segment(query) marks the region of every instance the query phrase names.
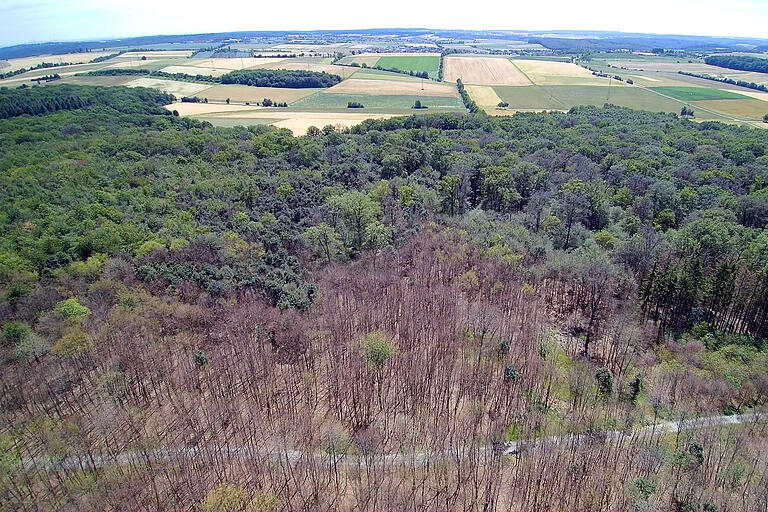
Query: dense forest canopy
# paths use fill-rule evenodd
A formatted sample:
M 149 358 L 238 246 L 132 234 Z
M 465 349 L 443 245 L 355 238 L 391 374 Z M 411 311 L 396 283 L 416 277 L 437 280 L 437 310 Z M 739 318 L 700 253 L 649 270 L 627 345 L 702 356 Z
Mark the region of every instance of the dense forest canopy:
M 712 65 L 737 70 L 752 71 L 764 73 L 768 73 L 768 58 L 764 58 L 747 55 L 712 55 L 705 58 L 705 63 Z
M 519 114 L 496 118 L 480 114 L 435 114 L 367 121 L 346 131 L 320 126 L 302 138 L 272 127 L 223 128 L 171 115 L 159 106 L 169 97 L 146 89 L 55 86 L 0 91 L 2 106 L 12 105 L 0 123 L 0 279 L 3 373 L 0 495 L 4 503 L 64 507 L 182 508 L 240 490 L 212 485 L 245 474 L 261 500 L 291 508 L 376 508 L 377 499 L 398 508 L 571 508 L 663 507 L 759 506 L 760 477 L 741 481 L 747 492 L 730 492 L 731 473 L 719 473 L 706 450 L 753 450 L 751 432 L 739 444 L 708 434 L 645 446 L 639 436 L 626 452 L 618 443 L 584 447 L 594 458 L 561 448 L 532 450 L 510 469 L 495 452 L 480 452 L 477 446 L 550 434 L 603 430 L 687 414 L 740 413 L 765 403 L 768 315 L 768 132 L 616 107 L 578 107 L 566 113 Z M 351 477 L 333 456 L 351 451 L 371 457 L 423 450 L 457 453 L 476 469 L 455 480 L 424 466 Z M 224 445 L 264 451 L 277 441 L 298 451 L 326 454 L 273 467 L 268 459 L 242 467 L 220 453 Z M 202 465 L 174 459 L 146 465 L 150 451 L 168 446 L 205 447 Z M 95 454 L 142 453 L 122 471 L 98 469 Z M 566 493 L 540 492 L 528 479 L 540 469 Z M 617 494 L 576 492 L 585 485 L 596 489 L 602 478 L 619 480 Z M 622 469 L 605 474 L 605 456 Z M 422 489 L 397 499 L 397 487 Z
M 11 275 L 41 276 L 96 254 L 137 256 L 148 282 L 185 282 L 184 249 L 209 232 L 265 247 L 265 261 L 296 269 L 286 251 L 312 223 L 329 223 L 343 244 L 343 257 L 351 257 L 365 247 L 366 229 L 388 233 L 383 239 L 401 235 L 392 213 L 383 225 L 375 214 L 355 221 L 356 233 L 333 211 L 345 209 L 331 200 L 368 201 L 372 210 L 387 210 L 386 196 L 408 192 L 410 208 L 420 216 L 482 214 L 499 227 L 514 225 L 525 237 L 497 242 L 527 263 L 547 261 L 547 255 L 592 248 L 608 255 L 613 272 L 625 273 L 634 282 L 646 313 L 678 334 L 702 321 L 714 328 L 763 337 L 766 333 L 766 224 L 768 220 L 766 133 L 713 123 L 691 124 L 669 116 L 640 113 L 614 107 L 573 109 L 569 114 L 523 115 L 500 119 L 441 115 L 365 122 L 346 135 L 327 130 L 314 137 L 296 139 L 283 132 L 268 130 L 224 130 L 170 117 L 156 105 L 168 101 L 170 96 L 146 89 L 63 87 L 2 90 L 3 117 L 78 109 L 74 113 L 12 121 L 4 128 L 2 247 L 7 259 L 2 273 L 7 287 Z M 193 274 L 199 285 L 216 283 L 218 295 L 253 283 L 252 260 L 229 264 L 216 260 L 214 274 Z M 125 113 L 166 114 L 105 131 L 87 129 L 95 105 Z M 34 186 L 20 186 L 11 170 L 21 168 Z M 82 148 L 74 166 L 66 148 L 74 143 Z M 51 174 L 51 166 L 66 165 L 70 172 Z M 267 285 L 279 299 L 282 282 Z M 188 177 L 201 173 L 201 178 L 187 185 Z M 220 277 L 223 266 L 235 274 Z M 40 152 L 42 142 L 52 149 Z
M 221 76 L 221 84 L 237 84 L 261 87 L 308 88 L 315 88 L 330 87 L 342 81 L 339 75 L 321 72 L 298 70 L 244 69 L 232 71 Z
M 38 115 L 63 110 L 75 110 L 98 105 L 110 107 L 122 113 L 138 113 L 167 115 L 168 111 L 160 107 L 173 102 L 173 96 L 154 89 L 141 88 L 133 92 L 125 88 L 103 87 L 88 87 L 68 85 L 62 85 L 55 88 L 35 87 L 23 87 L 12 89 L 0 86 L 0 119 L 29 115 Z

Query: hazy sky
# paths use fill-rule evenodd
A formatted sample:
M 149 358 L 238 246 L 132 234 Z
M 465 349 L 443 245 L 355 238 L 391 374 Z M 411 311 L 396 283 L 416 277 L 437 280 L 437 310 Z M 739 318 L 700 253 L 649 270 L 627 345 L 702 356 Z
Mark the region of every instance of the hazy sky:
M 387 0 L 383 2 L 352 0 L 293 0 L 282 2 L 250 0 L 225 0 L 219 2 L 188 0 L 0 0 L 0 46 L 28 42 L 108 38 L 144 35 L 257 30 L 353 29 L 385 27 L 416 27 L 458 29 L 510 29 L 514 30 L 577 29 L 729 36 L 768 37 L 768 0 L 650 0 L 631 2 L 616 0 L 555 0 L 533 1 L 488 0 L 457 2 L 431 2 L 408 0 Z

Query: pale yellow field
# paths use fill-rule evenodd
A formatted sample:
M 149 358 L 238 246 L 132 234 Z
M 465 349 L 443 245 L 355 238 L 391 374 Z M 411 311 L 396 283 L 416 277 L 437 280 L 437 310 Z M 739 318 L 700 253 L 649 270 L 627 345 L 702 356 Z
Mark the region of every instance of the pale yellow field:
M 502 100 L 493 88 L 489 86 L 467 85 L 466 89 L 472 99 L 480 106 L 484 108 L 496 108 L 497 106 Z
M 518 68 L 534 83 L 538 85 L 608 85 L 608 80 L 594 77 L 590 71 L 573 63 L 549 61 L 529 60 L 513 60 L 512 64 Z
M 446 97 L 457 97 L 458 93 L 456 87 L 448 84 L 438 83 L 433 81 L 425 80 L 423 82 L 415 81 L 378 80 L 370 79 L 356 79 L 352 78 L 344 81 L 326 90 L 327 93 L 352 94 L 397 95 L 437 96 Z
M 392 117 L 397 114 L 367 113 L 339 113 L 301 112 L 265 107 L 259 107 L 235 105 L 223 105 L 184 103 L 175 103 L 164 107 L 170 110 L 177 110 L 181 116 L 193 116 L 205 120 L 224 119 L 236 122 L 241 119 L 244 125 L 248 125 L 248 120 L 264 120 L 269 124 L 290 130 L 297 136 L 306 134 L 307 129 L 311 126 L 321 128 L 327 125 L 332 125 L 338 127 L 347 127 L 355 125 L 367 119 L 384 119 Z
M 206 96 L 201 94 L 204 90 L 211 89 L 211 85 L 179 81 L 150 78 L 138 78 L 126 84 L 127 87 L 146 87 L 158 89 L 164 92 L 180 96 Z
M 351 127 L 367 119 L 386 119 L 394 116 L 390 114 L 375 114 L 362 117 L 336 117 L 298 118 L 294 117 L 273 123 L 274 126 L 291 130 L 295 136 L 300 136 L 305 135 L 310 126 L 314 126 L 321 128 L 327 125 L 332 125 L 336 127 Z M 341 114 L 336 114 L 333 116 L 341 116 Z
M 731 92 L 736 92 L 739 94 L 752 97 L 753 98 L 761 100 L 768 102 L 768 93 L 754 90 L 751 91 L 739 88 L 738 90 L 734 89 L 722 89 L 720 90 Z
M 89 62 L 95 58 L 110 54 L 116 52 L 87 52 L 83 53 L 75 53 L 27 57 L 7 60 L 9 66 L 2 67 L 2 72 L 9 72 L 24 68 L 30 68 L 43 62 L 54 63 L 69 63 L 76 64 Z
M 140 68 L 145 66 L 148 64 L 157 62 L 161 59 L 148 59 L 146 60 L 127 60 L 117 61 L 113 63 L 106 65 L 105 68 L 118 68 L 122 69 L 127 68 Z
M 191 50 L 160 50 L 156 51 L 143 51 L 127 52 L 121 55 L 119 58 L 127 57 L 130 58 L 134 58 L 143 56 L 152 57 L 160 57 L 171 58 L 175 57 L 182 58 L 190 57 L 194 52 Z
M 249 57 L 245 58 L 215 58 L 197 59 L 189 60 L 185 65 L 210 69 L 217 69 L 234 70 L 247 69 L 280 62 L 288 59 L 270 57 L 266 58 L 254 58 Z
M 168 73 L 183 73 L 193 75 L 202 74 L 200 75 L 220 76 L 231 71 L 227 69 L 217 69 L 197 67 L 189 66 L 173 65 L 162 68 L 160 71 Z
M 355 125 L 367 119 L 385 119 L 395 116 L 395 114 L 359 113 L 323 113 L 283 111 L 271 109 L 261 109 L 242 113 L 222 115 L 216 114 L 216 118 L 237 119 L 275 119 L 273 126 L 290 129 L 296 136 L 304 135 L 310 126 L 321 128 L 327 125 L 332 125 L 338 127 L 347 127 Z
M 685 71 L 698 73 L 717 74 L 724 69 L 708 65 L 702 62 L 698 62 L 688 63 L 687 61 L 675 62 L 663 61 L 665 62 L 641 60 L 617 60 L 608 62 L 608 63 L 615 67 L 631 70 L 651 71 L 662 72 L 670 72 Z
M 235 84 L 221 84 L 208 88 L 205 92 L 205 96 L 209 99 L 223 101 L 228 98 L 232 101 L 239 102 L 259 102 L 266 98 L 272 99 L 274 101 L 291 103 L 322 90 L 323 89 L 305 88 L 301 89 L 281 88 L 257 87 Z
M 464 84 L 477 85 L 510 85 L 517 86 L 532 84 L 507 58 L 484 57 L 474 56 L 469 57 L 459 56 L 447 56 L 445 60 L 444 81 L 455 83 L 460 78 Z
M 642 75 L 630 75 L 630 78 L 635 79 L 645 80 L 651 82 L 661 82 L 661 80 L 659 79 L 646 76 Z
M 369 67 L 373 67 L 378 62 L 382 55 L 383 54 L 359 54 L 346 57 L 340 62 L 347 65 L 355 63 L 360 65 L 364 64 Z
M 182 116 L 205 115 L 215 113 L 239 113 L 270 108 L 268 107 L 263 107 L 239 105 L 192 103 L 186 103 L 178 102 L 170 105 L 166 105 L 165 108 L 172 111 L 175 110 Z
M 71 76 L 92 69 L 92 65 L 86 63 L 69 66 L 43 69 L 27 72 L 11 78 L 0 80 L 0 86 L 8 86 L 17 85 L 30 82 L 30 79 L 52 73 L 57 73 L 63 78 Z

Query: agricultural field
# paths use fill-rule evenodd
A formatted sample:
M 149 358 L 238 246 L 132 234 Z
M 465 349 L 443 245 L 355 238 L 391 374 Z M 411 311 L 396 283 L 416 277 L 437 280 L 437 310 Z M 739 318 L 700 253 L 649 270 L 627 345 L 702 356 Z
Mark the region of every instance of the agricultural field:
M 299 89 L 266 87 L 257 87 L 235 84 L 220 84 L 208 88 L 197 96 L 203 96 L 211 100 L 224 101 L 228 98 L 233 102 L 247 102 L 251 103 L 260 102 L 266 97 L 276 102 L 286 102 L 290 104 L 298 100 L 321 91 L 323 89 L 303 88 Z
M 328 89 L 327 93 L 402 95 L 431 96 L 439 96 L 458 97 L 458 93 L 456 87 L 450 84 L 438 83 L 426 80 L 422 81 L 406 81 L 350 78 Z
M 116 52 L 86 52 L 50 55 L 27 57 L 5 60 L 0 60 L 0 73 L 4 73 L 18 70 L 24 68 L 31 68 L 44 62 L 49 63 L 65 63 L 76 64 L 87 63 L 96 58 L 111 54 Z
M 505 111 L 493 112 L 498 102 L 490 105 L 490 109 L 479 103 L 477 103 L 485 108 L 489 113 L 507 114 L 517 111 L 565 110 L 570 107 L 565 103 L 554 98 L 545 88 L 539 87 L 513 86 L 505 86 L 503 87 L 493 87 L 494 92 L 498 95 L 501 100 L 509 103 L 509 107 Z M 472 90 L 469 95 L 473 95 Z
M 768 111 L 768 103 L 764 100 L 754 99 L 751 98 L 739 100 L 723 99 L 692 101 L 691 103 L 694 107 L 694 109 L 699 108 L 698 112 L 702 112 L 702 109 L 706 109 L 703 114 L 707 115 L 707 111 L 712 111 L 739 119 L 752 121 L 764 127 L 768 127 L 765 123 L 761 123 L 763 117 Z
M 470 46 L 480 49 L 489 50 L 546 50 L 546 48 L 539 44 L 533 43 L 529 43 L 525 41 L 516 40 L 480 39 L 470 44 Z
M 675 99 L 686 101 L 713 100 L 736 100 L 745 99 L 745 96 L 728 90 L 700 87 L 651 87 L 653 91 L 669 96 Z
M 291 130 L 295 135 L 303 135 L 311 125 L 321 128 L 327 125 L 339 127 L 348 127 L 359 123 L 367 119 L 385 119 L 399 114 L 379 112 L 316 112 L 298 111 L 282 108 L 267 108 L 251 106 L 218 104 L 177 103 L 166 107 L 170 110 L 176 110 L 182 116 L 190 116 L 200 120 L 206 121 L 218 126 L 240 126 L 245 125 L 268 124 Z
M 524 73 L 508 59 L 502 57 L 450 55 L 445 58 L 444 81 L 455 83 L 460 78 L 465 85 L 497 85 L 520 86 L 530 85 L 531 81 L 526 77 Z
M 518 111 L 563 110 L 582 104 L 601 105 L 611 103 L 632 108 L 664 112 L 678 112 L 685 104 L 696 111 L 696 120 L 713 119 L 757 125 L 768 110 L 768 94 L 678 74 L 678 68 L 711 72 L 714 67 L 698 62 L 679 62 L 671 57 L 624 54 L 620 58 L 602 53 L 586 65 L 634 80 L 634 87 L 621 81 L 595 77 L 584 67 L 571 63 L 569 56 L 521 56 L 513 58 L 478 54 L 452 55 L 445 57 L 444 83 L 371 68 L 376 65 L 416 72 L 425 71 L 434 78 L 439 64 L 439 55 L 419 53 L 366 53 L 346 56 L 337 66 L 328 56 L 215 58 L 192 58 L 193 51 L 168 48 L 156 51 L 131 51 L 100 63 L 85 63 L 29 72 L 1 81 L 0 86 L 18 86 L 50 72 L 58 73 L 63 79 L 51 83 L 139 87 L 150 87 L 179 96 L 196 96 L 209 99 L 209 104 L 173 104 L 181 115 L 189 115 L 221 125 L 279 124 L 302 134 L 308 119 L 315 121 L 324 112 L 344 126 L 359 118 L 412 114 L 415 99 L 429 108 L 421 112 L 465 111 L 455 86 L 456 79 L 462 78 L 469 94 L 486 112 L 495 115 L 509 115 Z M 338 74 L 344 80 L 328 90 L 265 88 L 240 85 L 199 83 L 150 77 L 112 76 L 91 77 L 78 75 L 89 71 L 116 68 L 137 68 L 155 71 L 219 76 L 236 69 L 278 69 L 301 70 Z M 304 44 L 285 44 L 264 47 L 258 51 L 289 51 L 299 53 L 350 51 L 350 45 L 319 46 Z M 253 109 L 264 98 L 287 103 L 289 108 Z M 359 111 L 347 109 L 348 102 L 358 102 L 366 106 Z M 633 70 L 608 67 L 608 63 L 619 64 Z M 746 76 L 746 72 L 728 70 L 728 74 Z M 76 54 L 92 58 L 103 53 Z M 366 69 L 342 64 L 366 64 Z M 508 108 L 498 108 L 500 102 L 510 103 Z M 496 45 L 513 44 L 508 41 L 496 41 Z M 222 105 L 229 98 L 232 105 Z
M 412 72 L 416 73 L 427 72 L 429 77 L 433 78 L 437 78 L 439 70 L 440 55 L 431 54 L 418 54 L 416 55 L 385 55 L 380 58 L 377 64 L 380 67 L 386 69 L 396 69 L 405 72 Z
M 372 67 L 376 66 L 381 57 L 381 54 L 358 54 L 345 57 L 339 61 L 340 64 L 347 65 L 351 65 L 356 64 L 360 66 L 364 65 L 368 67 Z
M 133 80 L 124 84 L 128 87 L 143 87 L 154 88 L 178 96 L 194 96 L 199 94 L 206 90 L 212 88 L 207 84 L 189 82 L 159 79 L 147 77 L 141 77 Z
M 378 66 L 387 69 L 397 69 L 403 72 L 427 72 L 430 78 L 436 78 L 439 71 L 440 54 L 436 53 L 390 53 L 388 54 L 362 54 L 352 55 L 345 57 L 338 62 L 347 66 L 351 65 L 364 66 L 371 68 Z
M 232 122 L 234 126 L 241 125 L 244 118 L 250 123 L 261 124 L 271 124 L 276 127 L 288 129 L 295 135 L 305 135 L 309 127 L 314 126 L 320 128 L 330 125 L 339 128 L 348 128 L 368 119 L 388 119 L 396 114 L 370 113 L 323 113 L 297 112 L 286 116 L 278 112 L 265 112 L 263 113 L 255 113 L 234 119 L 229 119 L 225 116 L 214 116 L 207 118 L 200 118 L 216 125 L 224 125 L 228 122 Z
M 568 62 L 549 61 L 537 60 L 516 59 L 511 61 L 513 65 L 519 69 L 529 80 L 538 85 L 593 85 L 595 86 L 608 85 L 608 80 L 596 77 L 588 70 L 575 64 Z
M 298 110 L 323 111 L 351 111 L 347 107 L 348 102 L 357 102 L 364 105 L 364 111 L 373 110 L 383 112 L 392 112 L 409 114 L 414 112 L 412 108 L 416 99 L 431 110 L 464 111 L 462 101 L 456 96 L 421 96 L 409 94 L 398 95 L 390 94 L 336 94 L 328 92 L 323 92 L 302 99 L 291 105 Z
M 423 79 L 416 77 L 399 73 L 367 68 L 369 69 L 358 69 L 346 78 L 381 80 L 396 81 L 415 82 L 421 82 Z M 350 68 L 342 66 L 336 66 L 348 71 Z
M 494 87 L 478 85 L 467 85 L 465 88 L 474 101 L 482 108 L 486 109 L 491 108 L 495 108 L 499 103 L 503 101 Z
M 618 74 L 624 79 L 632 79 L 635 84 L 593 76 L 590 70 L 576 64 L 549 59 L 513 58 L 509 62 L 526 81 L 512 85 L 498 84 L 488 71 L 478 72 L 479 65 L 493 61 L 491 57 L 467 56 L 446 58 L 446 80 L 454 80 L 459 72 L 463 74 L 468 93 L 481 108 L 492 115 L 510 115 L 517 111 L 565 110 L 578 105 L 602 105 L 610 103 L 630 108 L 661 112 L 679 113 L 684 106 L 695 109 L 695 120 L 716 120 L 732 123 L 747 123 L 755 126 L 766 127 L 761 121 L 768 109 L 768 93 L 708 80 L 678 74 L 676 58 L 626 54 L 622 58 L 635 69 L 631 73 L 608 66 L 605 58 L 593 59 L 586 64 L 612 76 Z M 640 71 L 650 65 L 666 71 Z M 508 102 L 509 108 L 497 107 L 500 101 Z M 458 64 L 463 65 L 463 71 L 457 71 Z M 690 66 L 706 66 L 700 62 Z

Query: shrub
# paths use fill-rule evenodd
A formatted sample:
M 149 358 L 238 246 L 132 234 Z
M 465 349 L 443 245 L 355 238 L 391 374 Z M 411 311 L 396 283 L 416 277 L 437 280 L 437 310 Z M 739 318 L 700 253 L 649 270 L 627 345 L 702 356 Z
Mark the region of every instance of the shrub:
M 606 367 L 601 367 L 596 371 L 595 376 L 597 383 L 598 388 L 600 392 L 605 399 L 613 395 L 613 377 L 610 371 Z
M 14 346 L 24 341 L 31 333 L 31 328 L 26 324 L 22 322 L 11 321 L 4 323 L 3 330 L 3 338 L 6 343 Z
M 90 340 L 88 336 L 81 327 L 71 327 L 65 332 L 63 336 L 56 341 L 51 349 L 52 353 L 60 358 L 69 357 L 73 357 L 81 355 L 87 352 L 90 347 Z
M 65 318 L 72 319 L 86 318 L 91 315 L 91 310 L 87 307 L 80 304 L 76 298 L 70 298 L 65 300 L 64 300 L 57 303 L 54 309 L 55 311 Z
M 510 364 L 505 367 L 504 374 L 504 382 L 508 384 L 509 383 L 516 382 L 521 379 L 521 375 L 513 364 Z
M 194 359 L 195 363 L 198 367 L 202 367 L 210 363 L 210 358 L 207 354 L 200 350 L 195 352 Z
M 394 354 L 395 350 L 386 338 L 385 334 L 379 331 L 374 331 L 363 337 L 363 351 L 366 362 L 370 367 L 378 371 L 389 361 Z

